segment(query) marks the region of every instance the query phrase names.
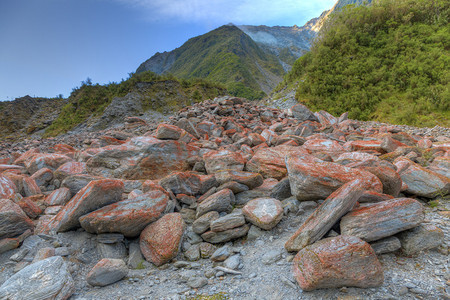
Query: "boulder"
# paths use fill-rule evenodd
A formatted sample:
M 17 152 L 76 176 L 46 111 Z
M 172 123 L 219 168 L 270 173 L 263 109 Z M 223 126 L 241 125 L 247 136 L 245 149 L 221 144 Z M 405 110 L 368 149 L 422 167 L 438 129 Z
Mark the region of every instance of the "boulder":
M 6 280 L 0 288 L 0 299 L 9 299 L 13 300 L 28 299 L 68 299 L 73 293 L 75 289 L 75 284 L 67 266 L 62 257 L 58 256 L 55 256 L 42 260 L 27 266 Z
M 369 244 L 356 237 L 350 236 L 336 236 L 338 237 L 329 238 L 322 240 L 304 248 L 298 252 L 293 261 L 293 271 L 295 279 L 304 291 L 311 291 L 316 289 L 325 288 L 355 287 L 364 288 L 376 287 L 382 285 L 384 278 L 383 269 L 374 251 Z
M 63 187 L 53 191 L 50 195 L 47 196 L 45 201 L 47 205 L 51 206 L 55 206 L 64 205 L 71 199 L 71 193 L 69 189 L 70 188 Z
M 304 148 L 311 152 L 317 152 L 321 151 L 330 152 L 344 152 L 344 148 L 336 141 L 327 139 L 313 139 L 305 142 L 302 146 Z
M 239 227 L 245 224 L 245 220 L 244 216 L 240 210 L 237 210 L 237 211 L 226 215 L 217 219 L 211 221 L 210 226 L 211 230 L 215 232 L 225 231 L 231 229 L 238 227 Z
M 53 171 L 47 168 L 43 168 L 39 170 L 32 175 L 31 178 L 35 180 L 36 184 L 39 186 L 47 185 L 53 178 Z
M 53 174 L 55 178 L 59 179 L 61 181 L 65 179 L 67 177 L 72 175 L 85 174 L 87 173 L 86 163 L 82 162 L 67 162 L 56 169 L 56 170 Z
M 19 205 L 7 199 L 0 199 L 0 240 L 6 238 L 10 238 L 15 237 L 21 234 L 30 229 L 33 230 L 34 226 L 32 221 L 23 211 Z
M 403 232 L 398 235 L 403 253 L 409 256 L 418 254 L 422 251 L 433 249 L 439 247 L 444 241 L 444 232 L 439 228 L 433 225 L 429 224 L 423 224 L 419 226 L 409 230 Z
M 199 203 L 197 207 L 196 218 L 198 218 L 204 214 L 211 211 L 224 212 L 231 212 L 235 199 L 234 195 L 232 191 L 228 189 L 224 189 L 210 196 L 204 200 L 200 203 Z
M 172 174 L 165 177 L 158 182 L 162 187 L 168 191 L 170 190 L 175 194 L 197 195 L 202 191 L 201 178 L 200 176 L 192 172 L 177 172 Z
M 217 151 L 213 150 L 204 154 L 203 157 L 205 163 L 205 167 L 208 174 L 213 174 L 221 170 L 225 170 L 229 169 L 241 171 L 244 169 L 245 160 L 239 152 L 233 152 L 229 150 L 221 150 Z
M 174 125 L 165 124 L 161 124 L 157 126 L 156 134 L 156 138 L 163 140 L 178 140 L 180 137 L 182 133 L 182 129 Z
M 297 104 L 293 106 L 290 109 L 294 117 L 295 118 L 301 122 L 309 120 L 311 121 L 315 121 L 319 122 L 319 119 L 305 106 L 301 104 Z
M 286 177 L 279 181 L 271 190 L 270 197 L 273 198 L 280 200 L 283 200 L 292 196 L 290 185 L 290 182 L 288 177 Z
M 345 184 L 333 193 L 325 200 L 290 238 L 285 245 L 286 250 L 291 251 L 298 251 L 309 245 L 314 243 L 322 238 L 335 224 L 343 216 L 353 208 L 364 191 L 364 185 L 361 180 L 357 179 Z
M 216 211 L 211 211 L 209 212 L 204 214 L 195 220 L 192 225 L 192 230 L 197 234 L 201 234 L 207 231 L 210 227 L 210 223 L 215 220 L 219 218 L 219 213 Z
M 78 174 L 80 175 L 76 175 L 70 176 L 64 179 L 61 184 L 61 187 L 65 187 L 69 189 L 71 194 L 71 196 L 73 196 L 78 193 L 81 189 L 88 185 L 91 181 L 104 179 L 103 177 L 88 175 L 82 174 Z
M 35 180 L 29 177 L 24 177 L 22 181 L 23 191 L 23 196 L 28 197 L 41 194 L 41 190 L 37 184 L 36 184 Z
M 379 255 L 396 251 L 400 249 L 401 245 L 400 241 L 397 237 L 393 236 L 386 238 L 371 243 L 371 246 L 377 255 Z
M 341 234 L 346 235 L 350 235 L 358 237 L 368 242 L 378 240 L 395 234 L 402 231 L 416 227 L 423 222 L 424 217 L 422 204 L 416 200 L 408 198 L 399 198 L 377 203 L 363 204 L 359 207 L 353 210 L 343 217 L 340 222 Z
M 249 189 L 253 189 L 262 185 L 263 183 L 263 177 L 258 173 L 247 172 L 234 170 L 223 170 L 215 173 L 214 175 L 217 181 L 220 185 L 228 182 L 233 181 L 246 185 Z
M 140 236 L 140 245 L 141 251 L 147 261 L 151 262 L 158 266 L 165 264 L 177 255 L 184 230 L 185 225 L 180 214 L 178 213 L 171 213 L 164 216 L 157 221 L 147 226 L 142 232 Z
M 117 202 L 103 207 L 79 218 L 80 224 L 87 232 L 99 234 L 100 233 L 121 233 L 128 238 L 138 236 L 146 226 L 160 218 L 166 209 L 169 199 L 168 195 L 158 190 L 154 190 L 130 199 Z
M 125 263 L 122 259 L 114 259 L 104 258 L 97 263 L 89 272 L 86 277 L 88 283 L 93 286 L 106 286 L 116 282 L 124 278 L 128 273 L 128 269 Z
M 102 180 L 98 180 L 92 181 L 78 192 L 52 220 L 47 225 L 46 231 L 51 232 L 55 231 L 58 232 L 63 232 L 80 227 L 79 218 L 84 215 L 102 207 L 119 201 L 120 202 L 124 187 L 123 182 L 119 180 L 109 179 L 104 179 Z
M 444 176 L 438 173 L 434 172 L 419 165 L 404 157 L 400 157 L 393 162 L 398 167 L 400 176 L 402 180 L 407 186 L 406 192 L 415 195 L 429 198 L 433 198 L 437 196 L 446 196 L 450 191 L 450 178 Z
M 12 180 L 7 177 L 3 175 L 0 175 L 0 199 L 8 199 L 14 196 L 18 191 L 17 187 L 16 186 Z
M 248 224 L 245 224 L 245 225 L 231 229 L 223 231 L 217 232 L 212 231 L 208 231 L 202 234 L 201 236 L 206 242 L 215 244 L 216 243 L 224 243 L 244 236 L 248 233 L 249 229 L 250 228 Z
M 30 174 L 33 174 L 39 170 L 43 168 L 47 168 L 52 170 L 56 170 L 59 167 L 67 162 L 73 160 L 67 156 L 60 154 L 36 154 L 28 158 L 25 162 L 25 166 Z
M 300 201 L 317 200 L 326 198 L 332 193 L 347 182 L 357 179 L 360 179 L 365 189 L 382 193 L 382 185 L 379 179 L 371 173 L 366 171 L 350 168 L 334 163 L 322 161 L 312 156 L 307 155 L 305 156 L 287 156 L 286 161 L 292 194 Z
M 251 223 L 261 228 L 266 230 L 270 230 L 278 224 L 281 220 L 283 216 L 283 208 L 281 203 L 279 200 L 272 198 L 258 198 L 250 201 L 243 207 L 242 211 L 246 219 Z

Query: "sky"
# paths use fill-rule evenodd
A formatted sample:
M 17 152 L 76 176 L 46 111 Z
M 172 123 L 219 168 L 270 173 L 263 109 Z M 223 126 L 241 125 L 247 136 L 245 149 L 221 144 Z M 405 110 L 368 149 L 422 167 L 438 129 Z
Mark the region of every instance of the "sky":
M 158 52 L 170 51 L 180 46 L 190 38 L 207 32 L 225 24 L 232 23 L 237 25 L 300 26 L 333 6 L 336 0 L 151 0 L 0 0 L 0 101 L 9 100 L 27 95 L 39 97 L 55 97 L 60 94 L 67 98 L 71 91 L 89 77 L 95 83 L 119 82 L 137 69 L 140 64 Z

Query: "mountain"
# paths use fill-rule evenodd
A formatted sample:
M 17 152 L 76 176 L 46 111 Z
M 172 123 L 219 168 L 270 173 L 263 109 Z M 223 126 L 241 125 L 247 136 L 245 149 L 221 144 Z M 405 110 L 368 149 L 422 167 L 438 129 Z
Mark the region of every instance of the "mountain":
M 179 78 L 203 78 L 214 82 L 218 82 L 226 85 L 230 93 L 248 98 L 258 98 L 262 96 L 261 91 L 268 93 L 280 82 L 285 72 L 281 64 L 275 55 L 265 51 L 253 40 L 235 25 L 225 25 L 198 37 L 192 38 L 180 47 L 170 52 L 158 53 L 140 65 L 136 72 L 138 73 L 149 70 L 158 74 L 170 73 Z
M 433 126 L 437 124 L 448 126 L 450 118 L 449 67 L 450 28 L 449 23 L 450 6 L 447 0 L 426 1 L 408 0 L 378 0 L 367 6 L 360 6 L 332 14 L 321 31 L 321 37 L 312 48 L 310 52 L 299 59 L 278 89 L 293 86 L 296 90 L 296 99 L 317 110 L 326 110 L 337 115 L 349 110 L 349 117 L 354 119 L 369 120 L 373 119 L 395 123 L 423 126 Z

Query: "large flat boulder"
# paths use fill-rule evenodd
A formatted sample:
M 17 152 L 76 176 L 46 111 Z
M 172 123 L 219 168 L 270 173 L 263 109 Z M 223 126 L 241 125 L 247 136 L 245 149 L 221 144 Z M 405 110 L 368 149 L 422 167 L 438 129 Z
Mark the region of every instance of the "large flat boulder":
M 325 288 L 356 287 L 365 288 L 376 287 L 382 285 L 384 278 L 383 269 L 374 251 L 369 244 L 356 237 L 350 236 L 339 236 L 322 240 L 304 248 L 295 256 L 293 270 L 294 276 L 301 288 L 305 291 L 311 291 L 316 289 Z
M 213 174 L 221 170 L 225 170 L 229 169 L 241 171 L 244 169 L 245 161 L 241 154 L 239 152 L 235 152 L 228 150 L 221 150 L 217 151 L 213 150 L 204 154 L 203 157 L 205 163 L 205 167 L 208 174 Z
M 121 233 L 126 237 L 137 237 L 146 226 L 160 218 L 165 210 L 169 200 L 169 195 L 158 190 L 154 190 L 130 199 L 117 202 L 103 207 L 79 218 L 81 226 L 88 232 L 97 234 L 104 233 Z
M 344 235 L 349 235 L 356 236 L 368 242 L 378 240 L 395 234 L 402 231 L 416 227 L 423 222 L 424 216 L 422 204 L 415 199 L 405 198 L 398 198 L 396 199 L 370 204 L 363 204 L 358 208 L 354 209 L 342 218 L 340 223 L 341 233 Z
M 62 232 L 71 230 L 80 227 L 79 218 L 84 215 L 102 207 L 119 201 L 120 202 L 124 187 L 122 180 L 108 179 L 104 179 L 102 180 L 98 180 L 92 181 L 78 192 L 64 207 L 47 225 L 46 231 L 51 231 Z
M 333 193 L 324 201 L 320 207 L 316 209 L 302 225 L 290 238 L 285 245 L 286 251 L 298 251 L 309 245 L 314 243 L 322 238 L 336 223 L 339 219 L 353 208 L 360 197 L 363 193 L 364 189 L 364 185 L 361 180 L 357 179 L 345 184 Z

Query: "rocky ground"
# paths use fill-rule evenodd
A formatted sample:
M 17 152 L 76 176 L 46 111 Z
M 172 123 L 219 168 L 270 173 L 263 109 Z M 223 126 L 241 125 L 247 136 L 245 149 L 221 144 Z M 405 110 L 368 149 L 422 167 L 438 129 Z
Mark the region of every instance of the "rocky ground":
M 425 129 L 349 120 L 344 115 L 336 118 L 324 112 L 314 113 L 300 105 L 284 110 L 256 106 L 237 98 L 221 98 L 183 109 L 161 125 L 149 118 L 127 118 L 123 124 L 105 131 L 72 133 L 58 138 L 0 145 L 0 299 L 272 299 L 450 299 L 450 267 L 448 255 L 450 240 L 449 204 L 450 181 L 449 177 L 450 129 L 437 127 Z

